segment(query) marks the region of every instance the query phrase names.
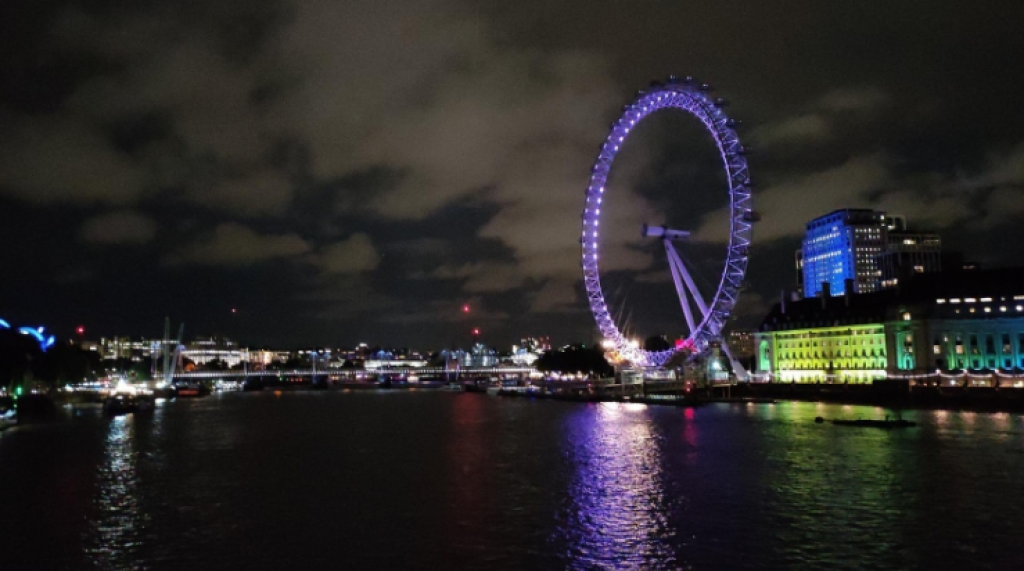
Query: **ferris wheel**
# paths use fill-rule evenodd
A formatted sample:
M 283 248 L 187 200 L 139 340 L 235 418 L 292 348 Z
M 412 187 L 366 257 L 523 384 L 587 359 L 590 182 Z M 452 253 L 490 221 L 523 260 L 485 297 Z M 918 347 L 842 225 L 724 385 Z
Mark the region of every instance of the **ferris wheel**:
M 745 157 L 747 150 L 740 142 L 735 130 L 736 122 L 725 115 L 726 99 L 710 97 L 712 89 L 708 84 L 697 83 L 690 77 L 682 78 L 670 77 L 665 83 L 653 82 L 650 88 L 640 91 L 612 127 L 593 166 L 585 201 L 581 242 L 583 274 L 589 305 L 606 344 L 625 360 L 639 367 L 661 367 L 678 351 L 683 349 L 700 353 L 706 351 L 711 342 L 720 340 L 723 327 L 737 301 L 747 267 L 752 225 L 760 217 L 751 209 L 751 182 Z M 729 238 L 721 277 L 711 298 L 706 300 L 695 284 L 690 270 L 674 244 L 689 241 L 689 231 L 657 226 L 643 226 L 641 235 L 662 241 L 688 332 L 673 348 L 660 351 L 648 351 L 622 333 L 611 315 L 601 286 L 600 265 L 600 246 L 601 216 L 608 177 L 616 155 L 631 130 L 646 117 L 661 109 L 677 109 L 687 112 L 701 121 L 712 137 L 720 153 L 726 174 L 730 207 Z

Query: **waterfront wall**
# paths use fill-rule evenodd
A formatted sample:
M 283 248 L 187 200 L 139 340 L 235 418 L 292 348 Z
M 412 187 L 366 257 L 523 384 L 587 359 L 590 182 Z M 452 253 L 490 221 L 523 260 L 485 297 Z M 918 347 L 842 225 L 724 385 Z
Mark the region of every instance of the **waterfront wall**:
M 914 385 L 908 381 L 880 381 L 870 384 L 761 383 L 740 383 L 733 388 L 734 396 L 758 398 L 772 398 L 881 406 L 886 407 L 966 409 L 988 411 L 1024 411 L 1024 388 L 967 387 L 961 386 L 949 387 Z

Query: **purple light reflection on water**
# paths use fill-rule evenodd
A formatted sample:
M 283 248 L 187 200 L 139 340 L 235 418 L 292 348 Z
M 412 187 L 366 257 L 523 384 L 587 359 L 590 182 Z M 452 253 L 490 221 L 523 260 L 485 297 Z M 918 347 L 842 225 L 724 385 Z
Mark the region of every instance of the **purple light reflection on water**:
M 570 455 L 576 469 L 567 497 L 571 498 L 568 529 L 563 530 L 568 546 L 567 558 L 574 568 L 677 568 L 678 564 L 674 547 L 677 533 L 668 521 L 671 503 L 664 495 L 661 436 L 655 433 L 647 406 L 615 403 L 602 403 L 588 408 L 574 417 Z

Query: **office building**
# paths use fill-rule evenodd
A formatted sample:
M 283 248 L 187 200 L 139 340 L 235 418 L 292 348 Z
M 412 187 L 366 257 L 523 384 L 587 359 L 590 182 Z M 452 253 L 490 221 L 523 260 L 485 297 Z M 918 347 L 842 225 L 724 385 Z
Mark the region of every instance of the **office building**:
M 815 219 L 807 224 L 805 237 L 802 244 L 803 295 L 809 297 L 824 295 L 842 295 L 846 293 L 845 287 L 850 279 L 854 289 L 853 293 L 864 293 L 876 291 L 879 287 L 879 273 L 876 256 L 885 249 L 888 224 L 896 225 L 900 218 L 887 218 L 885 214 L 868 209 L 842 209 Z

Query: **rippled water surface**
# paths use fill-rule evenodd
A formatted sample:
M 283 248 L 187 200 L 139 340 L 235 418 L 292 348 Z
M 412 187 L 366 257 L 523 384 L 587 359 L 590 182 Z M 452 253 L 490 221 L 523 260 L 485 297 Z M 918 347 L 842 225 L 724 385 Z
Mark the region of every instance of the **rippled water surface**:
M 921 423 L 919 428 L 895 431 L 813 424 L 813 418 L 883 417 L 882 409 L 811 404 L 716 405 L 693 409 L 617 404 L 588 405 L 437 392 L 334 392 L 236 393 L 162 404 L 153 412 L 107 420 L 95 408 L 69 412 L 56 422 L 17 427 L 0 435 L 0 569 L 676 569 L 1024 569 L 1024 418 L 1019 415 L 913 411 L 904 415 Z

